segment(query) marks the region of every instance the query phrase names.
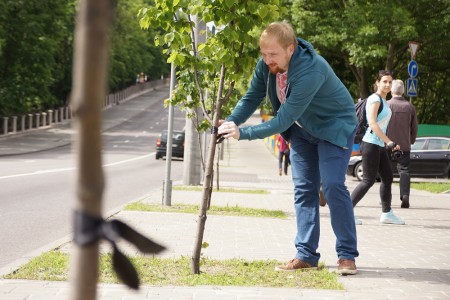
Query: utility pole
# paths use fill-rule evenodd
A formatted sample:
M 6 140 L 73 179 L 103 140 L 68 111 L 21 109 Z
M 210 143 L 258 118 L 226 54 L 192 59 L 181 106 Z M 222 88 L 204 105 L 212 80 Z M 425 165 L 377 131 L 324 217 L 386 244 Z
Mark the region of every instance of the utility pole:
M 202 113 L 201 109 L 197 108 L 192 109 L 196 111 L 187 111 L 185 131 L 186 135 L 185 138 L 186 142 L 185 147 L 183 169 L 183 185 L 200 185 L 202 171 L 200 147 L 201 139 L 193 121 L 189 118 L 188 114 L 194 112 L 196 116 L 200 117 Z M 203 22 L 199 22 L 197 16 L 191 16 L 195 24 L 194 39 L 197 45 L 201 42 L 205 42 L 205 34 L 200 35 L 200 31 L 206 29 L 206 24 Z
M 165 178 L 163 187 L 164 191 L 164 205 L 171 206 L 172 183 L 171 176 L 172 147 L 173 143 L 173 119 L 174 109 L 172 103 L 171 105 L 172 95 L 175 83 L 175 67 L 173 61 L 171 64 L 170 94 L 170 99 L 168 117 L 168 127 L 166 149 L 166 163 Z

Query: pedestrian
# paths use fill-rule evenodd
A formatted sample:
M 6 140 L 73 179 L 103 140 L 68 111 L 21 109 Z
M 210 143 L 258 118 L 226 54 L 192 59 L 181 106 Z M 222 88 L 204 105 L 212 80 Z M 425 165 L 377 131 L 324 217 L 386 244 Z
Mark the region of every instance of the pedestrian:
M 296 36 L 290 24 L 286 22 L 276 22 L 267 26 L 260 36 L 259 44 L 262 57 L 257 63 L 250 86 L 245 96 L 241 99 L 225 122 L 221 121 L 217 132 L 225 137 L 240 140 L 261 139 L 279 133 L 290 143 L 291 172 L 294 185 L 294 204 L 296 215 L 297 233 L 295 238 L 296 256 L 287 263 L 276 267 L 276 270 L 288 271 L 300 269 L 317 268 L 320 257 L 318 250 L 320 233 L 319 191 L 322 180 L 323 190 L 330 210 L 331 222 L 336 238 L 336 249 L 338 260 L 338 274 L 348 275 L 357 273 L 355 259 L 358 255 L 356 230 L 352 205 L 349 192 L 345 184 L 346 171 L 352 149 L 357 120 L 352 97 L 325 59 L 318 54 L 310 43 Z M 239 128 L 254 112 L 267 95 L 271 103 L 275 116 L 268 121 L 257 125 Z
M 391 155 L 391 159 L 395 161 L 400 179 L 400 192 L 401 208 L 410 208 L 410 174 L 409 170 L 410 162 L 410 155 L 411 145 L 414 144 L 417 136 L 418 128 L 418 122 L 415 107 L 403 97 L 404 91 L 404 84 L 402 80 L 393 80 L 391 92 L 393 98 L 387 102 L 392 112 L 392 116 L 387 129 L 387 135 L 394 140 L 400 145 L 401 151 L 396 155 Z
M 283 138 L 280 134 L 277 138 L 278 158 L 279 173 L 280 177 L 282 175 L 283 167 L 283 162 L 284 164 L 284 174 L 288 176 L 289 156 L 289 144 Z
M 391 111 L 385 99 L 387 94 L 391 91 L 391 87 L 393 79 L 391 71 L 381 70 L 378 73 L 374 88 L 376 92 L 368 97 L 366 105 L 366 115 L 369 125 L 362 139 L 360 147 L 362 157 L 363 177 L 362 181 L 356 186 L 351 195 L 353 206 L 354 208 L 374 184 L 378 173 L 381 178 L 380 194 L 382 209 L 382 213 L 379 221 L 384 224 L 395 224 L 402 225 L 406 223 L 403 220 L 394 214 L 391 206 L 392 194 L 391 189 L 393 180 L 393 176 L 391 164 L 387 149 L 394 150 L 401 150 L 399 146 L 386 135 L 386 131 L 391 115 Z M 362 225 L 362 220 L 355 219 L 356 225 Z M 378 113 L 379 106 L 382 106 L 382 110 Z

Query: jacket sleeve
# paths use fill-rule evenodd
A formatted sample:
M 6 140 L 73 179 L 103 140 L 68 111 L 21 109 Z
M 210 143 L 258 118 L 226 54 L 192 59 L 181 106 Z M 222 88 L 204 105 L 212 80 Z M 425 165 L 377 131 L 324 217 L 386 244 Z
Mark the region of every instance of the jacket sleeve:
M 250 85 L 247 92 L 238 102 L 230 116 L 227 117 L 227 121 L 232 121 L 238 126 L 245 122 L 256 110 L 259 106 L 266 95 L 267 88 L 266 84 L 267 78 L 266 78 L 268 73 L 264 72 L 264 63 L 262 59 L 260 59 L 256 66 Z

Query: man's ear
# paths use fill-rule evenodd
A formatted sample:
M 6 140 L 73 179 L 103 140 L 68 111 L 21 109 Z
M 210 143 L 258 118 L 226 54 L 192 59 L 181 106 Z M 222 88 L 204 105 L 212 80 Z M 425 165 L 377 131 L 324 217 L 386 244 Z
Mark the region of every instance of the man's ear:
M 292 55 L 293 54 L 295 49 L 295 45 L 293 44 L 292 44 L 288 46 L 288 51 L 289 55 Z

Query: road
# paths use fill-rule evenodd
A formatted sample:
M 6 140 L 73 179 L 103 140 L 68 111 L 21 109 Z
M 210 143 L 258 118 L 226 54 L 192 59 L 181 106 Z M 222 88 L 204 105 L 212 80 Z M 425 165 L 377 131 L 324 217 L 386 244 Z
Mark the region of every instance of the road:
M 63 238 L 71 234 L 72 218 L 72 210 L 75 204 L 75 164 L 76 158 L 71 144 L 46 151 L 0 158 L 0 268 L 5 266 L 38 249 Z M 167 97 L 167 91 L 162 91 L 136 98 L 140 102 L 140 106 L 133 105 L 134 100 L 110 109 L 118 118 L 127 110 L 127 117 L 134 110 L 131 117 L 126 118 L 118 125 L 103 132 L 103 169 L 106 183 L 103 200 L 103 213 L 113 211 L 128 202 L 136 200 L 162 185 L 166 164 L 166 160 L 155 160 L 155 141 L 161 130 L 167 128 L 167 109 L 163 109 L 163 99 Z M 172 180 L 180 180 L 182 175 L 182 160 L 173 160 L 171 176 Z M 174 129 L 183 129 L 185 121 L 185 115 L 175 108 Z

